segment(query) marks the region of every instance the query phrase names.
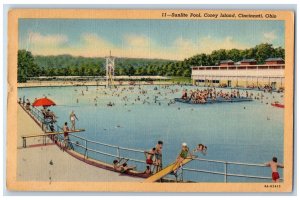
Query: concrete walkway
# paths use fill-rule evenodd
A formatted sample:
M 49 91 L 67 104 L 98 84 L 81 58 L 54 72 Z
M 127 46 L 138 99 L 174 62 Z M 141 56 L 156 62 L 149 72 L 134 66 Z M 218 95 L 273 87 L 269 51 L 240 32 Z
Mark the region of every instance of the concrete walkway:
M 144 179 L 125 176 L 118 173 L 106 170 L 89 165 L 77 159 L 62 151 L 55 145 L 39 146 L 26 148 L 22 148 L 22 142 L 21 135 L 26 135 L 41 134 L 43 133 L 40 128 L 26 112 L 18 105 L 18 141 L 17 164 L 17 181 L 50 181 L 48 182 L 56 181 L 99 181 L 103 182 L 112 181 L 138 181 L 142 182 Z M 34 144 L 42 144 L 42 138 L 33 138 L 27 140 L 27 145 Z M 50 143 L 49 139 L 46 140 Z

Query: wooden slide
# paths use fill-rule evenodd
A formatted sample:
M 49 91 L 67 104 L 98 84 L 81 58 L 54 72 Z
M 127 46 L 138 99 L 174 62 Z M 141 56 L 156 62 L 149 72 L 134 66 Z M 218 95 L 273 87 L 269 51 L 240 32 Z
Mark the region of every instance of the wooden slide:
M 175 164 L 176 163 L 173 163 L 171 164 L 165 168 L 153 175 L 148 178 L 143 182 L 147 183 L 154 182 L 162 178 L 172 172 L 173 168 Z M 191 159 L 193 158 L 188 158 L 184 160 L 183 159 L 182 165 L 184 165 L 193 160 Z

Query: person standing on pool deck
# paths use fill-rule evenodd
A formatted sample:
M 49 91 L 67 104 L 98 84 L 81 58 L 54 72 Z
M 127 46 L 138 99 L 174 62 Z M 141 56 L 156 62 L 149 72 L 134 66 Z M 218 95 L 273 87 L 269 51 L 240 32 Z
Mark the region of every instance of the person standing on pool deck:
M 70 115 L 71 126 L 71 130 L 73 130 L 74 132 L 75 128 L 75 120 L 79 120 L 78 119 L 75 113 L 74 112 L 73 110 Z
M 280 168 L 284 168 L 284 165 L 279 163 L 277 163 L 277 157 L 273 157 L 272 159 L 273 160 L 267 163 L 265 163 L 265 165 L 271 168 L 272 172 L 272 181 L 275 182 L 279 182 L 280 177 L 277 169 Z
M 150 151 L 146 152 L 145 151 L 146 160 L 146 164 L 151 165 L 149 166 L 153 165 L 153 158 L 156 152 L 156 148 L 152 148 Z
M 62 148 L 68 148 L 69 146 L 69 129 L 67 123 L 66 121 L 63 127 L 64 137 L 64 147 Z
M 156 150 L 155 154 L 157 169 L 156 171 L 158 172 L 159 171 L 162 169 L 162 153 L 163 141 L 158 141 L 158 142 L 155 148 Z

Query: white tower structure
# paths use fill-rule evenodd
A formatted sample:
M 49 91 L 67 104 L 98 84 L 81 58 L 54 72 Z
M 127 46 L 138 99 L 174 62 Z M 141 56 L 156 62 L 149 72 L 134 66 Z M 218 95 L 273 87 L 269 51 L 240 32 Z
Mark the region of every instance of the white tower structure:
M 110 50 L 110 55 L 108 56 L 106 56 L 106 85 L 109 86 L 114 85 L 114 73 L 115 61 L 115 57 L 111 56 L 111 52 Z

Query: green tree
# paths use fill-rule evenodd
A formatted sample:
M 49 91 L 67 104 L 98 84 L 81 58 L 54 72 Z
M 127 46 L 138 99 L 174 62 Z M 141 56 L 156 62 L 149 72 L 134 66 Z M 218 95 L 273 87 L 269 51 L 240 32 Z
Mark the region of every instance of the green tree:
M 255 45 L 256 53 L 256 58 L 258 63 L 260 64 L 264 63 L 267 58 L 274 57 L 275 51 L 273 47 L 272 48 L 272 44 L 264 43 L 256 46 Z
M 226 60 L 228 59 L 227 54 L 225 49 L 219 49 L 221 50 L 216 50 L 211 53 L 211 57 L 214 64 L 218 63 L 222 60 Z
M 276 49 L 275 47 L 274 53 L 274 57 L 277 57 L 285 59 L 285 50 L 281 47 L 277 47 Z
M 31 52 L 24 50 L 19 50 L 18 53 L 18 60 L 17 64 L 18 68 L 18 82 L 25 82 L 27 81 L 29 77 L 33 77 L 41 75 L 40 74 L 40 69 L 37 65 L 34 60 L 34 58 L 31 53 Z
M 185 77 L 190 77 L 191 75 L 191 70 L 189 69 L 185 69 L 182 75 Z
M 127 75 L 130 76 L 134 75 L 135 74 L 135 70 L 133 66 L 131 65 L 130 65 L 127 71 Z
M 242 55 L 240 50 L 236 49 L 230 49 L 232 50 L 228 50 L 227 53 L 227 58 L 233 60 L 235 62 L 237 62 L 243 59 Z

